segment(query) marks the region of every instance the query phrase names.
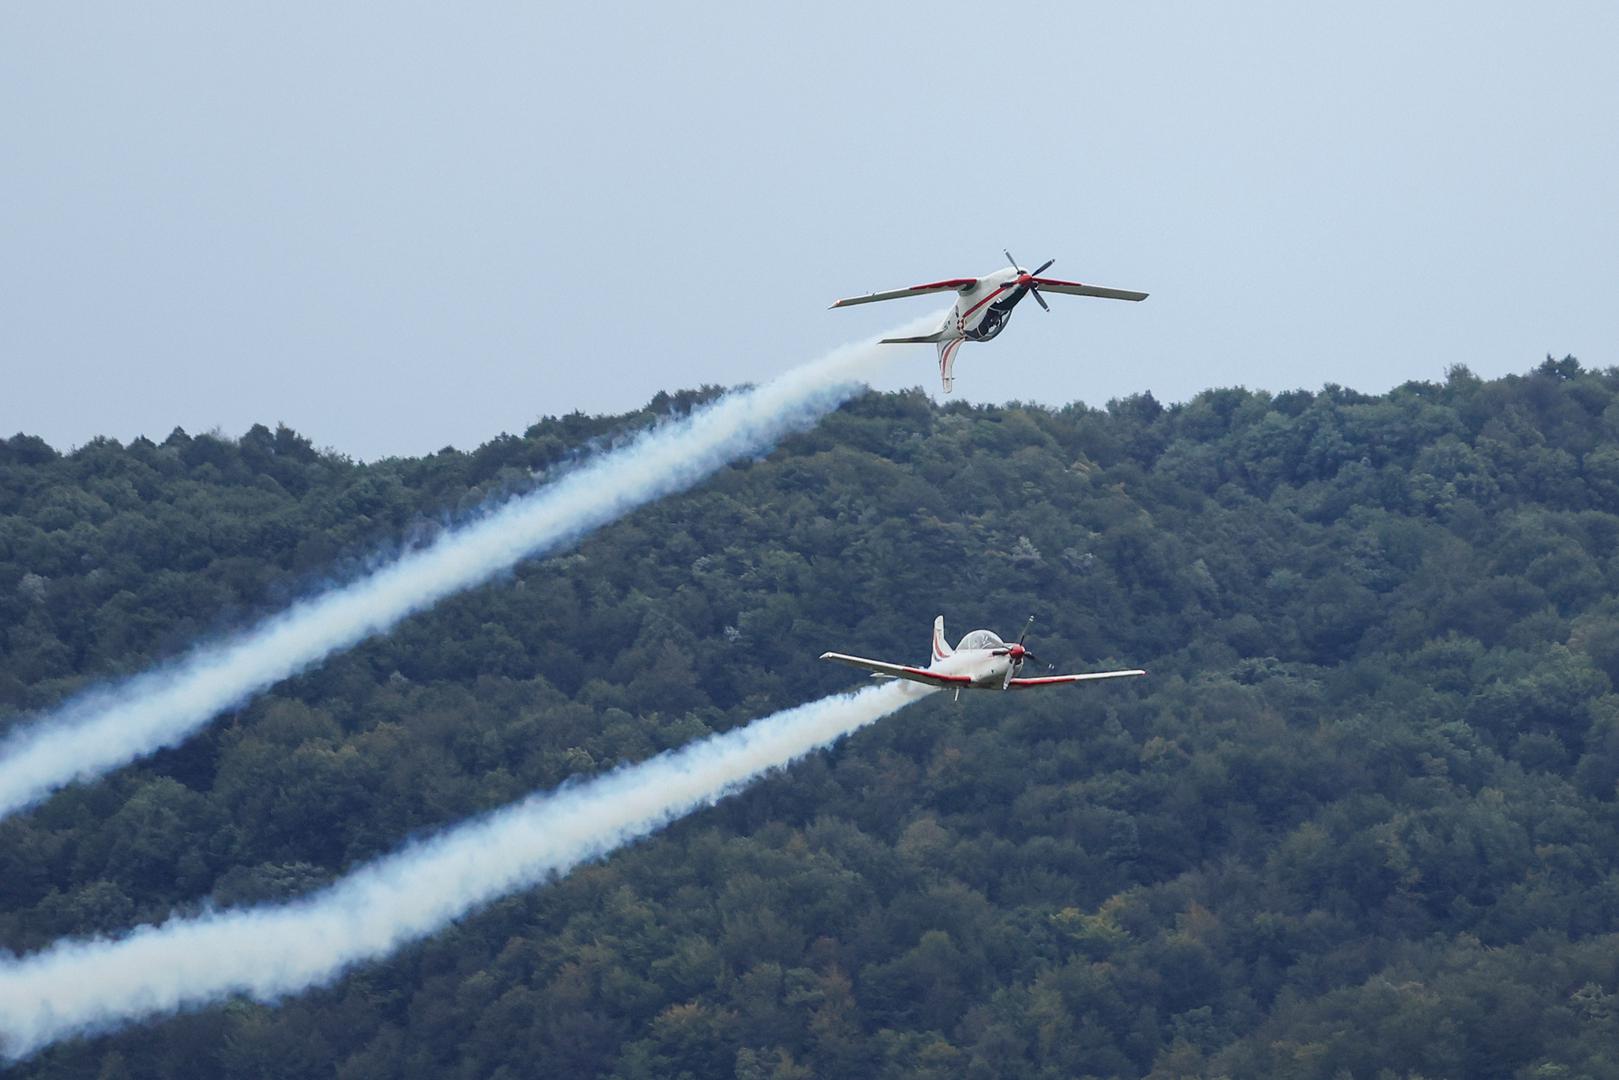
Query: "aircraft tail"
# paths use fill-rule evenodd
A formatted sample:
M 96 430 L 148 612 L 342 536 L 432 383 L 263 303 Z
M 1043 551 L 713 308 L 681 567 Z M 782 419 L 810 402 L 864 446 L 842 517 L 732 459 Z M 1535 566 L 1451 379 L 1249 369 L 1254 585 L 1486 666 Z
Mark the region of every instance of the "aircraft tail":
M 944 393 L 951 393 L 953 386 L 953 366 L 955 355 L 964 338 L 957 336 L 949 336 L 950 328 L 948 323 L 936 332 L 926 335 L 888 338 L 880 339 L 879 343 L 887 344 L 898 343 L 935 343 L 938 349 L 941 379 Z
M 940 615 L 936 617 L 933 629 L 931 653 L 932 663 L 936 663 L 945 659 L 952 655 L 954 650 L 946 641 L 944 631 L 944 617 Z

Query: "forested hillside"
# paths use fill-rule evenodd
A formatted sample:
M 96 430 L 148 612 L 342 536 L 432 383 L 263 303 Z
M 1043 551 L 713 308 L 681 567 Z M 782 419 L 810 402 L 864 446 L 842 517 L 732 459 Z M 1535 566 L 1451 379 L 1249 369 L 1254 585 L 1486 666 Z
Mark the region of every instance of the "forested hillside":
M 0 823 L 0 946 L 18 953 L 187 911 L 295 896 L 436 826 L 863 681 L 815 657 L 826 649 L 921 661 L 936 613 L 954 638 L 979 625 L 1013 633 L 1034 613 L 1033 648 L 1061 667 L 1144 666 L 1150 678 L 1024 694 L 936 695 L 725 803 L 554 884 L 512 897 L 387 961 L 274 1007 L 240 1002 L 47 1051 L 15 1069 L 16 1077 L 1041 1077 L 1619 1077 L 1619 375 L 1563 360 L 1492 382 L 1461 369 L 1385 393 L 1216 390 L 1169 408 L 1145 394 L 1098 408 L 936 406 L 920 393 L 866 395 L 772 453 L 604 529 L 578 548 L 465 594 L 285 684 L 188 742 Z M 714 393 L 661 398 L 626 418 L 553 418 L 476 450 L 358 465 L 287 429 L 90 444 L 65 455 L 27 435 L 0 442 L 0 731 L 104 677 L 131 673 L 434 534 L 492 499 L 529 489 L 591 446 Z

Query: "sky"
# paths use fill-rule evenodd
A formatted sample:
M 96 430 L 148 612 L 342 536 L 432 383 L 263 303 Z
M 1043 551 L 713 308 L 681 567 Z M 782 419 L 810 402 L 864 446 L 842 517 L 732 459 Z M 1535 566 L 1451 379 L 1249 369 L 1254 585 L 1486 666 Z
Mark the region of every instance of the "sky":
M 1278 390 L 1337 383 L 1374 393 L 1463 364 L 1484 377 L 1529 370 L 1548 354 L 1619 366 L 1619 63 L 1619 5 L 1603 2 L 1009 4 L 244 3 L 146 2 L 0 5 L 0 434 L 36 433 L 64 451 L 100 434 L 120 439 L 286 423 L 323 446 L 364 460 L 475 446 L 548 415 L 635 409 L 664 389 L 751 382 L 944 305 L 932 297 L 830 312 L 835 298 L 998 269 L 1006 247 L 1027 267 L 1055 258 L 1050 275 L 1150 292 L 1143 304 L 1054 296 L 1050 315 L 1025 303 L 999 339 L 961 350 L 954 396 L 977 402 L 1104 403 L 1145 390 L 1170 403 L 1216 385 Z M 934 348 L 899 345 L 871 384 L 938 391 Z

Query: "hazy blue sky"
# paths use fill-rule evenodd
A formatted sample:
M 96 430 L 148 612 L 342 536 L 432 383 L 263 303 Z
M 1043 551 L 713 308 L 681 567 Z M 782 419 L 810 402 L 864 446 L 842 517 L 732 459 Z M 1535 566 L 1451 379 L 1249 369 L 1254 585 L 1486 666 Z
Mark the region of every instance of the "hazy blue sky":
M 755 380 L 847 340 L 921 315 L 932 299 L 828 312 L 835 297 L 995 269 L 1005 245 L 1027 266 L 1056 256 L 1053 274 L 1152 292 L 1140 305 L 1054 296 L 1050 316 L 1026 303 L 1000 340 L 961 351 L 956 393 L 971 400 L 1105 401 L 1143 389 L 1179 401 L 1212 384 L 1284 389 L 1333 381 L 1374 392 L 1463 362 L 1484 376 L 1529 369 L 1548 353 L 1619 365 L 1619 3 L 874 4 L 197 3 L 5 3 L 0 22 L 0 431 L 39 433 L 63 449 L 91 438 L 283 423 L 361 458 L 475 445 L 545 414 L 634 408 L 660 389 Z M 932 346 L 909 346 L 872 377 L 876 386 L 936 385 Z

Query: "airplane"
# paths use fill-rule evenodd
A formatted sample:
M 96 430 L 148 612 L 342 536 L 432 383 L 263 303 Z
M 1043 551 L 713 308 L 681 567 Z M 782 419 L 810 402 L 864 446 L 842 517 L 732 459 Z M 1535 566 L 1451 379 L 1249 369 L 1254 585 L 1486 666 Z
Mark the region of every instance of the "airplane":
M 943 689 L 955 689 L 958 701 L 960 691 L 966 689 L 1019 690 L 1077 682 L 1147 675 L 1147 671 L 1135 669 L 1021 678 L 1019 674 L 1026 660 L 1042 663 L 1023 645 L 1035 617 L 1030 617 L 1016 642 L 1009 645 L 992 631 L 981 629 L 966 634 L 953 650 L 947 643 L 944 634 L 944 620 L 942 614 L 934 621 L 931 660 L 926 669 L 833 652 L 825 652 L 818 658 L 852 665 L 873 672 L 872 678 L 903 679 Z
M 952 391 L 954 357 L 964 341 L 989 341 L 1004 330 L 1017 303 L 1031 293 L 1043 310 L 1050 311 L 1041 293 L 1046 292 L 1134 301 L 1146 299 L 1147 293 L 1103 287 L 1039 276 L 1056 261 L 1051 258 L 1031 273 L 1019 266 L 1007 250 L 1003 252 L 1012 266 L 977 278 L 958 278 L 839 300 L 830 307 L 837 308 L 952 290 L 959 294 L 953 310 L 939 329 L 929 335 L 881 339 L 881 343 L 936 343 L 944 393 Z

